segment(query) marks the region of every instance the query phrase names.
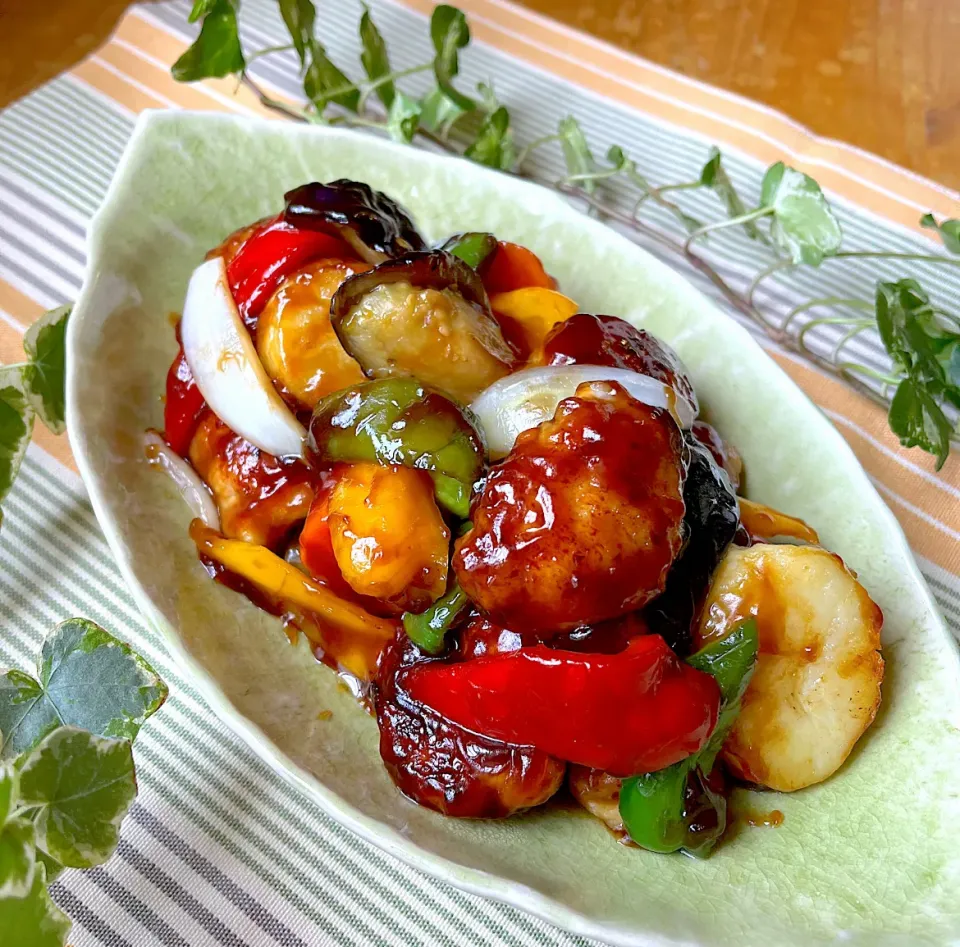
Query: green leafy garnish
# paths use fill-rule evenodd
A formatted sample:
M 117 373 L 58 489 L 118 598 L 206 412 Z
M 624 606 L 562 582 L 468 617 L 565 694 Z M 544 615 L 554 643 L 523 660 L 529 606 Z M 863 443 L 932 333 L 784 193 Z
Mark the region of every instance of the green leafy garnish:
M 239 38 L 236 7 L 232 0 L 198 0 L 191 13 L 191 20 L 202 18 L 201 30 L 196 40 L 176 61 L 171 70 L 174 80 L 190 82 L 212 77 L 222 77 L 244 71 L 245 61 Z
M 304 92 L 320 113 L 331 101 L 356 113 L 360 98 L 360 91 L 329 58 L 323 46 L 316 39 L 310 42 L 310 62 L 304 77 Z
M 393 140 L 408 143 L 412 140 L 419 126 L 421 109 L 420 103 L 402 92 L 396 92 L 392 98 L 392 103 L 389 108 L 387 123 L 387 130 Z
M 717 195 L 723 203 L 730 217 L 739 217 L 746 214 L 747 208 L 738 194 L 723 165 L 721 153 L 716 147 L 711 147 L 710 156 L 701 171 L 700 182 L 703 186 L 711 188 Z M 748 221 L 743 224 L 744 231 L 753 239 L 765 239 L 754 221 Z
M 19 669 L 0 674 L 0 746 L 6 759 L 0 762 L 0 943 L 63 947 L 71 924 L 49 899 L 46 886 L 66 867 L 86 868 L 106 862 L 117 848 L 120 824 L 137 793 L 131 743 L 144 719 L 160 706 L 168 690 L 142 658 L 94 624 L 81 618 L 62 622 L 45 642 L 38 660 L 38 681 Z
M 65 429 L 65 342 L 67 323 L 72 307 L 64 306 L 46 313 L 32 324 L 25 334 L 23 345 L 28 358 L 23 374 L 25 390 L 31 404 L 44 425 L 55 434 L 61 434 Z
M 372 81 L 379 80 L 390 74 L 390 65 L 386 45 L 370 14 L 370 10 L 365 8 L 359 24 L 359 33 L 362 49 L 360 59 L 367 77 Z M 395 87 L 393 81 L 384 81 L 377 85 L 376 94 L 386 108 L 390 109 L 395 96 Z M 412 134 L 404 140 L 408 141 L 412 138 Z
M 560 121 L 558 128 L 561 146 L 568 174 L 571 177 L 591 174 L 595 170 L 596 164 L 584 134 L 581 127 L 575 118 L 570 115 Z M 593 179 L 585 179 L 580 186 L 589 193 L 593 193 L 597 187 Z M 618 149 L 619 155 L 623 159 L 622 152 Z
M 119 837 L 119 826 L 137 792 L 131 744 L 129 740 L 117 740 L 98 736 L 77 728 L 64 726 L 52 732 L 20 763 L 20 804 L 30 811 L 35 828 L 37 847 L 66 867 L 87 868 L 103 863 L 114 853 Z
M 145 660 L 93 622 L 82 619 L 71 619 L 60 624 L 45 641 L 38 662 L 38 680 L 15 668 L 0 674 L 0 758 L 6 759 L 32 749 L 50 732 L 64 724 L 81 727 L 97 735 L 133 739 L 144 721 L 161 706 L 167 695 L 167 688 Z
M 684 760 L 656 772 L 636 776 L 623 781 L 619 806 L 624 825 L 634 842 L 652 851 L 666 853 L 683 849 L 700 857 L 707 855 L 725 830 L 726 808 L 725 799 L 710 788 L 709 778 L 724 741 L 739 712 L 741 701 L 754 670 L 758 651 L 758 633 L 755 621 L 749 619 L 720 641 L 713 642 L 687 659 L 689 664 L 715 678 L 721 691 L 720 713 L 713 733 L 700 751 Z M 716 829 L 708 832 L 692 831 L 690 806 L 692 798 L 695 808 L 711 807 L 715 812 Z
M 25 897 L 0 897 L 0 930 L 3 934 L 5 943 L 35 947 L 63 947 L 71 927 L 70 919 L 54 904 L 47 891 L 47 879 L 43 864 L 37 864 L 33 873 L 32 886 Z
M 515 159 L 515 152 L 509 130 L 509 114 L 506 108 L 500 107 L 485 119 L 474 142 L 465 150 L 465 156 L 480 164 L 500 170 L 512 167 Z
M 307 58 L 314 36 L 314 26 L 316 13 L 314 4 L 309 0 L 279 0 L 280 12 L 292 40 L 295 49 L 299 57 L 302 69 L 306 68 Z
M 960 336 L 955 323 L 945 319 L 934 308 L 927 293 L 915 279 L 905 279 L 897 282 L 879 282 L 877 288 L 875 316 L 881 340 L 895 367 L 903 376 L 897 387 L 888 412 L 889 425 L 905 447 L 920 447 L 936 457 L 939 470 L 949 454 L 954 426 L 944 412 L 941 401 L 960 409 Z
M 434 61 L 434 72 L 438 86 L 444 95 L 465 112 L 475 108 L 474 100 L 457 90 L 452 81 L 459 71 L 459 51 L 470 43 L 470 31 L 464 14 L 452 5 L 440 4 L 434 9 L 430 22 L 430 35 L 436 54 Z
M 960 219 L 944 219 L 938 223 L 935 217 L 931 212 L 921 216 L 920 223 L 922 227 L 935 230 L 939 233 L 944 246 L 953 254 L 960 254 Z
M 833 213 L 820 187 L 814 179 L 778 161 L 767 170 L 761 186 L 761 206 L 773 210 L 771 233 L 776 245 L 785 252 L 795 264 L 803 263 L 818 266 L 824 258 L 837 252 L 841 246 L 842 235 L 839 223 Z
M 25 388 L 22 371 L 19 367 L 0 367 L 0 500 L 8 493 L 18 473 L 31 437 L 35 412 L 30 402 L 30 397 Z
M 462 108 L 440 88 L 436 87 L 423 98 L 420 120 L 422 126 L 428 131 L 445 133 L 462 116 L 468 111 Z

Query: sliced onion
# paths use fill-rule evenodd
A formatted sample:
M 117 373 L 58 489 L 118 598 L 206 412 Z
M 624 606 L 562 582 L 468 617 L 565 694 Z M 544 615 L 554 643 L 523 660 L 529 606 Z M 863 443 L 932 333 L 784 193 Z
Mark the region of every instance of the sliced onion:
M 173 451 L 157 433 L 150 431 L 144 437 L 145 453 L 149 462 L 166 473 L 171 479 L 190 510 L 194 518 L 199 518 L 212 529 L 219 531 L 220 525 L 218 509 L 208 489 L 194 469 L 182 458 Z
M 489 386 L 469 406 L 479 422 L 492 458 L 498 459 L 508 454 L 521 431 L 535 427 L 553 416 L 560 401 L 575 394 L 579 384 L 594 381 L 610 381 L 618 383 L 635 399 L 650 406 L 668 409 L 681 428 L 689 428 L 696 416 L 696 409 L 686 398 L 678 395 L 672 387 L 658 380 L 626 369 L 578 364 L 567 366 L 555 366 L 528 368 L 507 376 Z
M 180 328 L 185 357 L 200 391 L 210 408 L 232 430 L 265 452 L 280 457 L 301 454 L 305 430 L 275 390 L 259 359 L 253 342 L 239 315 L 227 281 L 225 264 L 220 256 L 199 265 L 192 275 L 188 287 Z

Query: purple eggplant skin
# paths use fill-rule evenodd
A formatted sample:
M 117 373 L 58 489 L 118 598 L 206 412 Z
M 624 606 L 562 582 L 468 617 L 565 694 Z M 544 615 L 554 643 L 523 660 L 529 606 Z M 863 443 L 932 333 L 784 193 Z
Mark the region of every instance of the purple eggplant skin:
M 479 275 L 467 263 L 444 250 L 412 252 L 345 279 L 333 297 L 330 310 L 331 323 L 345 351 L 356 360 L 369 379 L 397 375 L 412 375 L 450 396 L 460 404 L 467 404 L 489 385 L 510 372 L 517 357 L 503 337 Z
M 485 313 L 490 314 L 490 303 L 481 279 L 475 270 L 458 257 L 444 250 L 427 250 L 408 254 L 382 263 L 370 270 L 355 275 L 344 281 L 338 289 L 331 303 L 331 319 L 335 327 L 351 309 L 355 307 L 368 292 L 383 284 L 405 282 L 418 289 L 452 290 Z
M 326 184 L 315 182 L 306 184 L 285 193 L 284 220 L 297 227 L 330 232 L 342 238 L 367 262 L 376 264 L 411 251 L 425 249 L 427 245 L 402 207 L 391 198 L 361 182 L 340 179 Z

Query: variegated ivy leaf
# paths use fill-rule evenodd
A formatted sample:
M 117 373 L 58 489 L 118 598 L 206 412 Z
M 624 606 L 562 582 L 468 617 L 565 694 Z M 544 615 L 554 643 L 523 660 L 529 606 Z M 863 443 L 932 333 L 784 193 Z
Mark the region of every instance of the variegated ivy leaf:
M 47 891 L 47 879 L 42 865 L 37 865 L 27 897 L 15 898 L 0 898 L 0 932 L 3 936 L 2 944 L 27 945 L 31 947 L 63 947 L 71 927 L 71 921 L 52 901 Z
M 20 799 L 23 806 L 33 809 L 37 847 L 67 867 L 87 868 L 106 862 L 115 850 L 118 841 L 120 825 L 137 793 L 132 748 L 130 740 L 115 740 L 97 736 L 84 730 L 64 726 L 49 735 L 23 761 L 20 768 Z
M 167 687 L 145 660 L 93 622 L 77 618 L 60 623 L 44 643 L 38 664 L 38 681 L 21 671 L 11 670 L 0 676 L 0 758 L 9 758 L 31 749 L 50 732 L 64 724 L 80 727 L 100 736 L 134 739 L 142 723 L 161 706 L 167 695 Z
M 32 886 L 36 867 L 35 850 L 35 831 L 33 823 L 28 818 L 18 818 L 7 821 L 0 829 L 0 901 L 6 898 L 22 898 L 28 895 Z
M 8 493 L 17 475 L 32 434 L 34 411 L 24 386 L 23 374 L 21 367 L 0 367 L 0 501 Z
M 18 772 L 13 762 L 0 762 L 0 826 L 2 826 L 12 814 L 17 800 L 19 789 L 19 779 Z
M 55 434 L 62 434 L 65 428 L 65 338 L 67 323 L 72 307 L 64 306 L 46 313 L 26 331 L 23 345 L 29 359 L 23 371 L 25 389 L 28 399 L 42 422 Z
M 0 674 L 0 758 L 5 759 L 13 758 L 36 745 L 49 733 L 61 725 L 61 720 L 54 706 L 46 699 L 41 685 L 30 675 L 17 669 L 10 669 Z

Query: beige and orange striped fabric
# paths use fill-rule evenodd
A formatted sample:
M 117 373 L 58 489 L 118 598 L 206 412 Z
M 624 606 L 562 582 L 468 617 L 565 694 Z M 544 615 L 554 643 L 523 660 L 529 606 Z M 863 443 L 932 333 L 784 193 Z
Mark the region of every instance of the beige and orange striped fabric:
M 710 142 L 723 148 L 735 181 L 749 192 L 767 164 L 781 159 L 817 178 L 836 203 L 848 238 L 861 246 L 884 246 L 918 254 L 934 249 L 917 224 L 923 212 L 960 218 L 960 196 L 853 147 L 819 139 L 783 115 L 654 66 L 503 0 L 460 0 L 478 45 L 465 58 L 464 73 L 471 79 L 494 78 L 502 98 L 510 104 L 521 141 L 545 134 L 558 114 L 577 113 L 600 154 L 611 143 L 627 141 L 640 166 L 667 175 L 686 162 L 694 177 Z M 236 112 L 281 120 L 231 79 L 186 86 L 174 82 L 168 71 L 195 29 L 187 24 L 188 3 L 181 1 L 131 10 L 109 43 L 73 71 L 0 114 L 0 355 L 4 363 L 21 361 L 23 330 L 47 308 L 69 300 L 78 289 L 83 267 L 83 230 L 105 189 L 136 114 L 145 109 L 186 108 Z M 836 424 L 899 519 L 952 629 L 960 633 L 960 457 L 953 455 L 938 474 L 929 455 L 902 449 L 888 428 L 884 410 L 795 355 L 769 347 L 781 365 Z M 457 895 L 443 909 L 451 930 L 476 930 L 496 943 L 580 943 L 500 906 L 475 907 L 473 899 Z M 430 0 L 381 1 L 372 6 L 399 68 L 429 58 L 424 19 L 432 8 Z M 825 265 L 816 279 L 847 295 L 881 277 L 919 275 L 954 312 L 960 310 L 960 274 L 919 265 L 903 270 L 883 261 L 861 265 L 848 279 Z M 231 928 L 233 940 L 216 935 L 205 916 L 184 908 L 192 920 L 156 941 L 164 943 L 273 943 L 243 934 L 237 899 L 226 896 L 220 915 Z M 251 49 L 285 42 L 275 5 L 264 0 L 243 5 L 244 43 Z M 57 470 L 74 491 L 68 442 L 38 429 L 26 473 L 27 483 L 41 483 L 33 466 Z M 321 18 L 324 41 L 335 61 L 356 61 L 356 10 L 332 11 Z M 294 56 L 258 59 L 253 73 L 275 98 L 296 101 L 299 84 Z M 149 943 L 142 920 L 134 917 L 115 940 L 96 935 L 96 919 L 81 923 L 86 943 Z M 405 868 L 391 867 L 371 887 L 404 892 L 414 883 Z M 804 289 L 785 281 L 767 302 L 788 308 Z M 304 909 L 293 901 L 276 907 L 279 920 L 293 929 Z M 754 251 L 735 244 L 727 261 L 734 267 Z M 215 831 L 197 827 L 194 843 L 214 846 Z M 63 888 L 62 897 L 86 900 L 80 889 Z M 330 881 L 333 898 L 355 896 Z M 19 493 L 12 500 L 28 513 L 29 498 Z M 237 875 L 259 885 L 249 865 Z M 546 156 L 539 167 L 545 177 L 555 170 Z M 321 943 L 350 943 L 333 934 Z M 418 943 L 416 932 L 395 942 Z M 433 890 L 434 883 L 421 879 L 415 884 Z M 121 873 L 110 883 L 126 884 Z

